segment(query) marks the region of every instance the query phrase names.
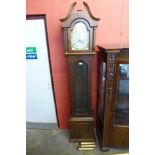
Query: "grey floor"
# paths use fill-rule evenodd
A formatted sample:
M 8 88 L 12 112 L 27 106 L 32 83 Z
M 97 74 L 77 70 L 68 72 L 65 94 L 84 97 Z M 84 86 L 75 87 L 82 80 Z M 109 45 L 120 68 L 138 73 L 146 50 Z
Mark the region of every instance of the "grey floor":
M 114 153 L 117 153 L 128 152 L 128 150 L 122 150 L 110 149 L 110 151 L 108 152 L 101 152 L 99 146 L 98 142 L 97 141 L 96 148 L 92 151 L 79 151 L 76 149 L 77 145 L 77 143 L 69 143 L 69 131 L 67 130 L 57 129 L 59 130 L 49 130 L 31 129 L 27 129 L 26 140 L 26 155 L 110 155 Z

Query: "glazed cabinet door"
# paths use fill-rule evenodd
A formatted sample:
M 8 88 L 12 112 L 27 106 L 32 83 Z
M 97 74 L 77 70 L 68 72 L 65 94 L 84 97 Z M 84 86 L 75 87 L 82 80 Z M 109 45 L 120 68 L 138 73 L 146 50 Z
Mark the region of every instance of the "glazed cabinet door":
M 111 146 L 122 147 L 128 147 L 129 143 L 129 66 L 128 61 L 118 61 L 120 62 L 116 62 L 116 74 L 115 81 L 114 86 L 115 84 L 114 91 L 114 98 L 112 109 L 111 133 L 110 142 Z

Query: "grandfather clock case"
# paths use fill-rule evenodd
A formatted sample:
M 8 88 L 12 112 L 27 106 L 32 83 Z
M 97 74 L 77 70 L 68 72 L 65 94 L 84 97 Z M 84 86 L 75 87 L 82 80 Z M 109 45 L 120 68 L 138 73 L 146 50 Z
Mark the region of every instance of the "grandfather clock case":
M 83 2 L 84 8 L 85 6 L 85 11 L 79 10 L 74 13 L 74 9 L 76 2 L 71 5 L 68 15 L 64 18 L 59 20 L 61 21 L 64 34 L 64 46 L 65 54 L 68 60 L 69 76 L 69 81 L 70 81 L 69 85 L 70 91 L 69 89 L 71 105 L 70 118 L 70 142 L 81 142 L 85 141 L 90 142 L 95 142 L 94 129 L 94 122 L 92 106 L 92 58 L 95 53 L 96 55 L 95 48 L 95 37 L 98 20 L 100 19 L 93 16 L 87 3 Z
M 99 141 L 102 150 L 104 151 L 108 151 L 110 146 L 111 147 L 124 148 L 128 148 L 129 142 L 129 50 L 128 48 L 118 49 L 105 49 L 101 47 L 99 47 L 98 58 L 98 101 L 97 124 L 97 128 L 96 128 Z

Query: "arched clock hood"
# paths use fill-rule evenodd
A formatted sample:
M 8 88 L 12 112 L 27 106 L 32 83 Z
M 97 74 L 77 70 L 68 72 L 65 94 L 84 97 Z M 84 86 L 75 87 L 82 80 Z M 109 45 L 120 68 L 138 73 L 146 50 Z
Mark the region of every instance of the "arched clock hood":
M 96 29 L 98 25 L 98 21 L 101 19 L 99 18 L 94 17 L 90 10 L 90 9 L 87 3 L 85 2 L 83 2 L 83 6 L 84 5 L 86 9 L 84 10 L 77 10 L 76 14 L 75 12 L 74 14 L 74 10 L 76 3 L 75 1 L 71 6 L 69 11 L 66 17 L 61 19 L 60 20 L 62 24 L 62 27 L 64 31 L 65 49 L 65 54 L 72 54 L 70 55 L 79 54 L 95 54 L 95 43 Z M 71 48 L 71 33 L 75 24 L 79 22 L 83 22 L 86 26 L 89 34 L 89 49 L 85 50 L 73 50 L 73 48 Z

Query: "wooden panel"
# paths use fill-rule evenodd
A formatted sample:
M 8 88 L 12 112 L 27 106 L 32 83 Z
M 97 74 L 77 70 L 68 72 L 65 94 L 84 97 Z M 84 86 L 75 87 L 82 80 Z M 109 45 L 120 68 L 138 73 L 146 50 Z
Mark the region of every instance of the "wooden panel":
M 129 127 L 127 126 L 113 126 L 112 130 L 111 131 L 111 136 L 110 140 L 111 138 L 110 145 L 113 147 L 122 147 L 124 148 L 129 146 Z
M 94 121 L 93 117 L 71 117 L 70 122 L 71 126 L 70 124 L 70 140 L 71 142 L 80 141 L 93 141 L 95 140 L 94 133 L 93 121 Z

